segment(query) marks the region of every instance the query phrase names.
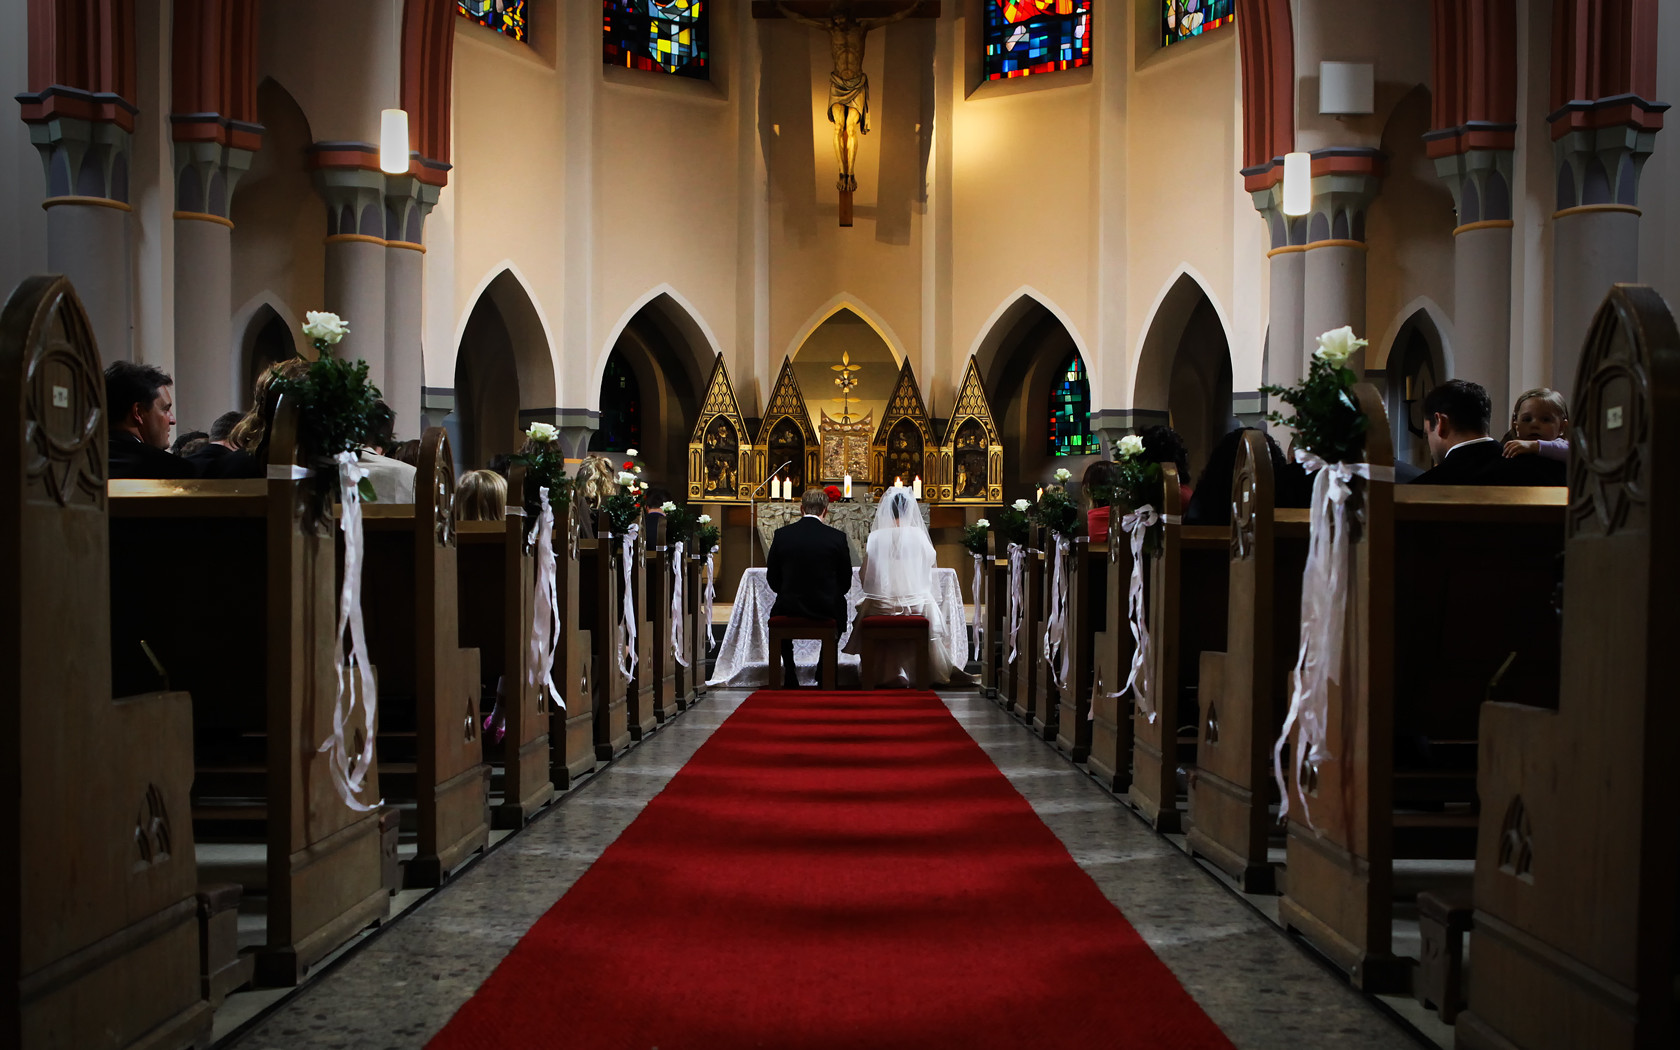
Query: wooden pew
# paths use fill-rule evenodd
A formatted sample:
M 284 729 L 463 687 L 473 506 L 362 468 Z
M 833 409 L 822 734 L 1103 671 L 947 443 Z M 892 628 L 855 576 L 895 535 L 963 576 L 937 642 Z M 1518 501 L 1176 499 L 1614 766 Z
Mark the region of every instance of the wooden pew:
M 189 827 L 192 750 L 191 699 L 183 692 L 158 691 L 113 698 L 110 640 L 113 606 L 108 574 L 107 419 L 100 359 L 86 315 L 68 279 L 33 276 L 17 286 L 0 317 L 0 399 L 18 409 L 6 447 L 4 604 L 13 626 L 5 629 L 9 746 L 1 763 L 9 788 L 5 907 L 0 908 L 0 945 L 7 954 L 8 1007 L 0 1012 L 0 1041 L 12 1046 L 189 1047 L 209 1043 L 211 1010 L 201 997 L 194 846 Z M 155 562 L 145 591 L 123 593 L 119 616 L 140 620 L 173 613 L 166 596 L 167 569 Z
M 1034 720 L 1039 699 L 1037 675 L 1033 672 L 1037 662 L 1037 647 L 1042 624 L 1042 575 L 1035 570 L 1040 552 L 1033 537 L 1041 530 L 1034 528 L 1023 546 L 1023 558 L 1018 635 L 1013 640 L 1009 638 L 1006 623 L 1000 677 L 1000 692 L 1008 710 L 1030 726 Z M 1009 595 L 1006 566 L 1005 583 L 1006 604 L 1013 604 L 1013 596 Z M 1017 648 L 1015 660 L 1010 659 L 1011 643 Z
M 333 732 L 336 674 L 336 561 L 333 522 L 311 525 L 305 517 L 309 481 L 294 479 L 298 420 L 297 405 L 280 398 L 274 414 L 268 480 L 111 481 L 112 594 L 129 595 L 156 589 L 158 566 L 168 566 L 172 606 L 183 614 L 113 620 L 112 651 L 118 677 L 133 676 L 144 639 L 174 684 L 192 693 L 197 777 L 192 814 L 200 869 L 214 868 L 207 838 L 264 845 L 263 863 L 232 880 L 266 895 L 266 944 L 256 952 L 256 980 L 270 985 L 294 985 L 312 965 L 362 928 L 387 916 L 389 895 L 383 880 L 379 808 L 360 813 L 343 803 L 334 785 L 327 755 L 316 750 Z M 378 802 L 376 760 L 358 801 L 370 807 Z
M 558 788 L 569 788 L 597 767 L 596 728 L 597 683 L 594 656 L 597 635 L 588 628 L 588 616 L 595 594 L 585 590 L 584 558 L 580 544 L 579 508 L 574 500 L 557 513 L 553 539 L 557 570 L 556 595 L 562 630 L 552 666 L 552 677 L 566 707 L 549 709 L 549 734 L 551 742 L 551 779 Z
M 1677 911 L 1680 907 L 1680 800 L 1672 753 L 1680 726 L 1672 668 L 1680 569 L 1674 544 L 1680 533 L 1680 463 L 1669 427 L 1680 419 L 1680 332 L 1662 298 L 1648 287 L 1613 287 L 1589 332 L 1575 382 L 1563 611 L 1561 684 L 1556 705 L 1496 701 L 1481 706 L 1481 749 L 1477 783 L 1486 813 L 1477 840 L 1468 1009 L 1457 1018 L 1457 1045 L 1474 1050 L 1519 1046 L 1536 1050 L 1589 1046 L 1611 1050 L 1675 1046 L 1680 1040 L 1676 1009 Z
M 710 611 L 705 607 L 703 595 L 705 580 L 705 552 L 690 551 L 687 555 L 688 561 L 687 594 L 689 613 L 687 624 L 687 635 L 690 666 L 686 673 L 691 677 L 687 691 L 690 704 L 697 703 L 707 694 L 708 660 L 712 647 L 712 625 L 708 618 Z
M 599 512 L 595 538 L 578 540 L 579 588 L 579 621 L 590 634 L 591 644 L 589 659 L 593 684 L 593 737 L 597 761 L 607 762 L 630 745 L 626 695 L 630 685 L 619 664 L 621 567 L 622 548 L 619 534 L 612 532 L 606 512 Z
M 1106 629 L 1109 558 L 1106 542 L 1092 544 L 1087 536 L 1079 536 L 1072 541 L 1067 570 L 1069 574 L 1069 606 L 1065 645 L 1070 646 L 1067 688 L 1059 692 L 1060 709 L 1055 745 L 1075 763 L 1086 762 L 1090 753 L 1092 736 L 1091 699 L 1099 681 L 1106 683 L 1108 678 L 1097 665 L 1096 642 L 1098 634 Z M 1116 687 L 1105 684 L 1101 687 L 1111 691 Z
M 1101 599 L 1105 604 L 1104 629 L 1093 637 L 1095 679 L 1092 692 L 1091 744 L 1085 766 L 1107 789 L 1124 794 L 1130 787 L 1133 740 L 1130 696 L 1116 697 L 1126 683 L 1135 646 L 1127 616 L 1127 597 L 1130 584 L 1132 559 L 1128 535 L 1118 530 L 1120 516 L 1115 515 L 1108 541 L 1107 587 Z
M 1055 549 L 1054 536 L 1049 529 L 1035 529 L 1036 545 L 1028 567 L 1039 597 L 1039 617 L 1036 631 L 1028 637 L 1027 656 L 1031 681 L 1032 711 L 1024 717 L 1037 737 L 1053 743 L 1059 730 L 1060 692 L 1043 656 L 1043 638 L 1053 612 L 1052 575 Z
M 671 604 L 673 595 L 671 552 L 663 514 L 646 517 L 648 534 L 644 565 L 646 601 L 641 611 L 643 619 L 641 633 L 646 635 L 647 673 L 652 683 L 652 713 L 658 724 L 664 724 L 676 716 L 677 663 L 671 642 L 672 630 Z
M 491 827 L 501 829 L 518 829 L 555 795 L 550 772 L 550 730 L 548 705 L 525 671 L 534 610 L 534 560 L 525 540 L 526 516 L 516 497 L 502 521 L 457 521 L 456 546 L 459 643 L 479 652 L 479 678 L 483 692 L 479 710 L 496 707 L 497 688 L 505 730 L 501 744 L 495 742 L 493 729 L 482 736 L 485 761 L 497 761 L 502 767 L 500 799 L 491 808 Z M 522 492 L 524 466 L 513 466 L 509 480 L 509 492 Z
M 682 557 L 676 557 L 675 544 L 668 544 L 667 557 L 673 585 L 679 577 L 683 583 L 683 615 L 680 640 L 682 659 L 688 661 L 686 666 L 672 654 L 672 702 L 677 711 L 686 710 L 698 701 L 697 687 L 704 676 L 703 655 L 699 664 L 695 662 L 696 633 L 695 628 L 699 605 L 699 574 L 704 561 L 691 556 L 691 541 L 684 544 Z
M 1276 508 L 1276 487 L 1265 433 L 1249 430 L 1239 448 L 1233 481 L 1226 650 L 1201 652 L 1197 767 L 1189 785 L 1188 847 L 1232 876 L 1246 893 L 1275 893 L 1276 870 L 1268 859 L 1268 835 L 1276 823 L 1268 809 L 1276 797 L 1270 754 L 1289 702 L 1289 676 L 1298 650 L 1301 583 L 1308 535 L 1308 511 Z
M 1292 797 L 1298 780 L 1306 787 L 1314 828 L 1296 801 L 1289 813 L 1287 890 L 1279 903 L 1280 920 L 1347 972 L 1355 984 L 1370 991 L 1407 990 L 1412 961 L 1392 954 L 1393 859 L 1397 856 L 1446 858 L 1471 855 L 1477 831 L 1473 771 L 1477 712 L 1508 653 L 1517 653 L 1515 679 L 1530 696 L 1556 695 L 1556 679 L 1546 657 L 1557 645 L 1557 625 L 1551 606 L 1555 555 L 1562 550 L 1565 490 L 1396 485 L 1360 482 L 1363 524 L 1354 546 L 1342 679 L 1330 692 L 1327 734 L 1332 756 L 1315 765 L 1293 755 L 1284 765 Z M 1366 456 L 1376 467 L 1393 465 L 1388 425 L 1379 393 L 1366 383 L 1354 390 L 1368 421 Z M 1435 762 L 1396 770 L 1397 723 L 1400 743 L 1416 748 L 1426 741 Z M 1397 800 L 1411 812 L 1395 814 Z
M 1008 561 L 989 551 L 982 559 L 981 574 L 984 599 L 976 614 L 982 633 L 979 659 L 981 692 L 989 698 L 1001 701 L 1000 682 L 1001 665 L 1004 655 L 1003 646 L 1007 630 L 1008 576 Z
M 406 885 L 420 887 L 439 886 L 449 873 L 489 843 L 489 771 L 481 741 L 479 649 L 460 645 L 458 622 L 459 605 L 453 461 L 444 429 L 434 426 L 423 435 L 413 504 L 367 504 L 362 507 L 364 531 L 363 611 L 370 657 L 379 675 L 381 731 L 378 743 L 381 790 L 387 802 L 410 799 L 416 802 L 417 854 L 407 867 Z
M 638 742 L 645 739 L 658 728 L 659 722 L 656 707 L 656 680 L 658 673 L 653 656 L 655 637 L 650 629 L 650 594 L 656 594 L 658 585 L 649 558 L 655 538 L 651 521 L 644 513 L 633 551 L 632 588 L 633 603 L 632 610 L 636 631 L 636 660 L 626 693 L 627 721 L 632 741 Z
M 1192 703 L 1203 649 L 1223 650 L 1226 615 L 1229 535 L 1225 528 L 1181 525 L 1182 499 L 1176 466 L 1162 463 L 1163 487 L 1159 550 L 1147 555 L 1146 613 L 1150 639 L 1150 694 L 1158 715 L 1153 722 L 1133 705 L 1133 774 L 1128 795 L 1130 803 L 1160 832 L 1176 832 L 1182 829 L 1177 770 L 1195 760 L 1195 734 L 1181 738 L 1180 729 L 1197 724 L 1187 704 Z

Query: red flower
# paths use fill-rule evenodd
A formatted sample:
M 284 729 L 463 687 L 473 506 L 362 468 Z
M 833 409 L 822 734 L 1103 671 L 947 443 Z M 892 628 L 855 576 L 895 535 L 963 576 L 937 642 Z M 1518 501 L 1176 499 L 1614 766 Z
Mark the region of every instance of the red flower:
M 623 465 L 622 469 L 627 470 L 634 470 L 634 463 L 630 461 L 626 461 Z
M 842 496 L 842 491 L 840 487 L 833 485 L 825 486 L 825 493 L 830 500 L 839 500 Z

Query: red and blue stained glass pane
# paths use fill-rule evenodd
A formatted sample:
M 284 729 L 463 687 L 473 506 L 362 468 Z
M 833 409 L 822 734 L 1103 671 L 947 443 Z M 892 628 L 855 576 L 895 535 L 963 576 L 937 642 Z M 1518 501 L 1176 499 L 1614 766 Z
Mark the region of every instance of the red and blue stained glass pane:
M 603 0 L 604 31 L 603 44 L 603 62 L 610 64 L 698 79 L 709 79 L 709 0 Z
M 1235 0 L 1163 0 L 1163 18 L 1162 22 L 1164 46 L 1199 35 L 1218 27 L 1233 22 L 1235 14 Z
M 1090 394 L 1088 378 L 1081 359 L 1075 351 L 1057 378 L 1051 392 L 1049 409 L 1050 425 L 1048 454 L 1052 456 L 1083 456 L 1098 453 L 1098 443 L 1090 428 Z
M 526 18 L 527 0 L 457 0 L 458 11 L 463 16 L 521 42 L 527 41 L 528 29 Z
M 1091 61 L 1092 0 L 986 0 L 984 33 L 986 77 L 991 80 L 1012 78 L 1088 65 Z

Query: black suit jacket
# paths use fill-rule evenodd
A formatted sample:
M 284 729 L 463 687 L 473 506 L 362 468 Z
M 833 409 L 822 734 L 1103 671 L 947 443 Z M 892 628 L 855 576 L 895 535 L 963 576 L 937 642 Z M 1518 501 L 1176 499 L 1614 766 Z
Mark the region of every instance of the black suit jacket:
M 1561 486 L 1567 484 L 1565 463 L 1534 455 L 1526 455 L 1504 458 L 1502 441 L 1491 441 L 1456 448 L 1437 466 L 1415 479 L 1416 484 L 1517 486 Z
M 115 479 L 182 479 L 199 477 L 201 472 L 194 464 L 165 450 L 156 448 L 125 432 L 115 432 L 109 438 L 109 477 Z
M 770 615 L 833 620 L 843 634 L 847 619 L 846 596 L 853 578 L 849 549 L 845 534 L 812 517 L 803 518 L 776 531 L 767 560 L 767 581 L 777 596 Z

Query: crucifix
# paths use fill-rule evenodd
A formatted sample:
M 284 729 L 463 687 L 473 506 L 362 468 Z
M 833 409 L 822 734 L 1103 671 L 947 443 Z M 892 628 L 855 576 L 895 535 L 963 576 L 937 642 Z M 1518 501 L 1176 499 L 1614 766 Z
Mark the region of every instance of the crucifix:
M 753 3 L 754 18 L 783 17 L 829 34 L 834 64 L 830 77 L 828 118 L 833 125 L 834 148 L 839 166 L 839 226 L 852 227 L 852 197 L 856 189 L 855 164 L 860 136 L 869 132 L 868 81 L 863 69 L 865 37 L 870 31 L 921 12 L 921 17 L 939 17 L 939 4 L 916 0 L 902 0 L 897 4 L 851 0 L 792 2 L 776 0 L 772 3 Z

